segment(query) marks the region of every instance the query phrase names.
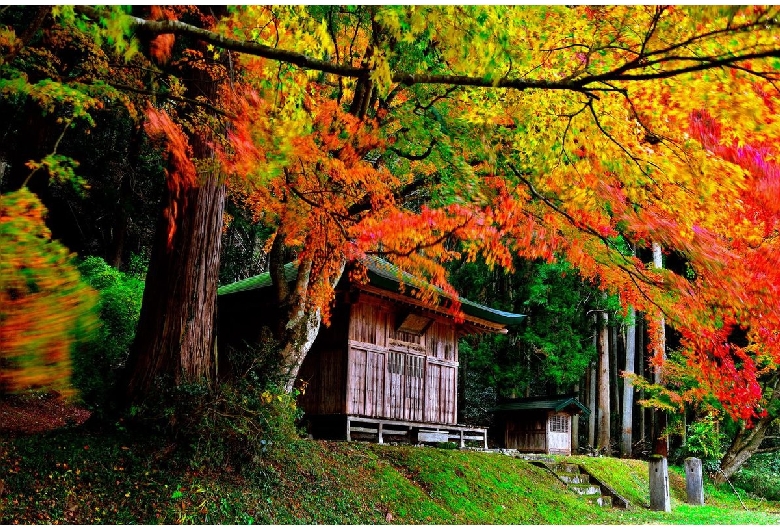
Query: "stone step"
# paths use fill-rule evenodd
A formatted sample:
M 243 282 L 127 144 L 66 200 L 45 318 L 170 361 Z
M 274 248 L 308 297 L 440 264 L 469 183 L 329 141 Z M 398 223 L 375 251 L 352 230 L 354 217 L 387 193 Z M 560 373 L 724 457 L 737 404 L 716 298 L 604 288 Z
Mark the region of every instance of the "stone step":
M 612 502 L 613 500 L 611 496 L 601 496 L 596 499 L 596 504 L 602 507 L 612 507 Z
M 560 463 L 555 466 L 555 472 L 558 473 L 579 474 L 580 472 L 579 465 L 575 464 L 564 463 Z
M 601 496 L 601 488 L 596 485 L 590 485 L 570 484 L 569 489 L 580 495 L 588 496 L 595 495 Z
M 594 494 L 586 495 L 580 495 L 587 503 L 597 505 L 601 507 L 608 508 L 612 507 L 612 496 L 606 496 L 602 495 L 599 493 Z
M 558 473 L 559 478 L 564 482 L 568 484 L 590 484 L 590 476 L 586 474 L 576 473 Z

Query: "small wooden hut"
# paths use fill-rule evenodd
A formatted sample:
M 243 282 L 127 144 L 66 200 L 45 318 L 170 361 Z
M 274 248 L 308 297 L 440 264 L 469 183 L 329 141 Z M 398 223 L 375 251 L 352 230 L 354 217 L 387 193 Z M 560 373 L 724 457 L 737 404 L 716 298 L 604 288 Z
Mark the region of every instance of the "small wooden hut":
M 504 448 L 510 448 L 525 452 L 570 455 L 572 444 L 572 421 L 576 421 L 576 415 L 581 414 L 589 415 L 590 411 L 573 396 L 549 396 L 543 397 L 524 398 L 512 400 L 499 405 L 493 409 L 498 429 L 503 435 Z
M 329 327 L 322 327 L 299 372 L 299 378 L 306 382 L 306 392 L 298 398 L 313 437 L 329 439 L 368 439 L 380 442 L 401 441 L 416 443 L 453 441 L 463 446 L 469 443 L 487 446 L 486 428 L 457 425 L 458 361 L 458 337 L 464 334 L 490 332 L 506 332 L 506 326 L 520 322 L 524 316 L 497 310 L 462 299 L 461 304 L 464 320 L 457 323 L 446 306 L 452 301 L 443 296 L 440 305 L 426 304 L 402 291 L 401 284 L 407 289 L 421 286 L 420 280 L 402 272 L 386 261 L 372 257 L 365 260 L 369 283 L 364 285 L 351 284 L 346 273 L 336 292 L 336 300 Z M 256 341 L 265 316 L 278 309 L 272 303 L 270 275 L 267 273 L 220 288 L 218 302 L 220 350 L 230 344 Z M 295 265 L 286 266 L 287 279 L 292 282 L 296 272 Z

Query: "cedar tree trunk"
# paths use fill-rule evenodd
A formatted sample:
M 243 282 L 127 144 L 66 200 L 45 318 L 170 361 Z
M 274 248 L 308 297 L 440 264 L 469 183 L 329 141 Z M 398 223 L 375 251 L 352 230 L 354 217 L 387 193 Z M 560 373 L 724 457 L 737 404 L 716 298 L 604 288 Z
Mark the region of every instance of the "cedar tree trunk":
M 610 362 L 608 316 L 606 312 L 602 312 L 602 317 L 599 326 L 598 351 L 599 358 L 598 371 L 598 404 L 597 449 L 604 451 L 607 455 L 610 450 L 610 373 L 609 366 Z
M 192 134 L 189 139 L 198 174 L 197 185 L 172 185 L 171 180 L 177 168 L 171 167 L 157 227 L 147 276 L 136 338 L 128 362 L 128 384 L 127 395 L 131 403 L 138 403 L 155 385 L 156 380 L 163 378 L 163 384 L 176 386 L 185 382 L 211 382 L 216 375 L 216 306 L 223 217 L 226 191 L 219 172 L 210 138 Z M 216 93 L 216 83 L 203 69 L 193 68 L 190 77 L 194 93 L 214 97 Z
M 632 453 L 632 440 L 634 388 L 630 378 L 625 378 L 623 389 L 623 401 L 621 431 L 621 456 L 626 457 L 630 457 Z M 634 368 L 636 340 L 636 310 L 630 307 L 629 314 L 629 319 L 632 323 L 626 328 L 625 375 L 631 375 L 634 373 Z

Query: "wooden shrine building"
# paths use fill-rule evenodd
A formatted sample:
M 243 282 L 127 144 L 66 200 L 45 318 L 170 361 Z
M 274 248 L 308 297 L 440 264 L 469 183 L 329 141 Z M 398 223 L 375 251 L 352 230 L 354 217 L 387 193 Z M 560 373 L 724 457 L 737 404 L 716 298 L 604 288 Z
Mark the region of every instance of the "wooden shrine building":
M 312 437 L 328 439 L 366 439 L 380 442 L 403 441 L 411 443 L 453 442 L 487 447 L 486 428 L 457 425 L 458 337 L 464 334 L 507 331 L 505 326 L 520 322 L 525 316 L 501 311 L 460 299 L 464 320 L 458 324 L 443 304 L 432 306 L 402 292 L 401 284 L 408 288 L 422 285 L 421 281 L 381 259 L 370 257 L 365 259 L 369 282 L 363 285 L 351 283 L 346 272 L 336 290 L 336 300 L 329 327 L 322 327 L 297 376 L 307 383 L 305 393 L 299 397 Z M 220 350 L 227 346 L 257 341 L 261 325 L 276 308 L 272 303 L 270 274 L 266 273 L 219 288 L 218 304 Z M 297 268 L 291 263 L 284 269 L 289 282 L 294 280 Z M 451 300 L 441 296 L 447 305 Z
M 497 426 L 501 435 L 496 437 L 503 440 L 503 447 L 525 452 L 570 455 L 572 446 L 572 420 L 576 421 L 576 415 L 581 414 L 589 415 L 590 411 L 573 396 L 549 396 L 545 397 L 524 398 L 508 401 L 492 409 L 495 414 Z

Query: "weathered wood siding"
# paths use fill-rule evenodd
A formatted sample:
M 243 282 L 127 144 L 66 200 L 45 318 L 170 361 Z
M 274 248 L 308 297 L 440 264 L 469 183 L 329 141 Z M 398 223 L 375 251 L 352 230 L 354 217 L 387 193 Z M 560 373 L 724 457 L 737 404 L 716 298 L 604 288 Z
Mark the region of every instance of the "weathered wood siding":
M 457 424 L 457 343 L 454 323 L 434 319 L 422 334 L 397 331 L 402 312 L 398 305 L 380 298 L 362 293 L 357 302 L 352 304 L 350 317 L 347 370 L 346 413 L 351 414 L 402 420 L 450 424 Z
M 298 403 L 307 414 L 346 414 L 347 362 L 347 337 L 349 322 L 349 311 L 337 310 L 332 314 L 330 327 L 321 327 L 320 332 L 304 362 L 299 372 L 299 379 L 305 381 L 305 393 L 298 398 Z
M 547 452 L 547 411 L 539 411 L 520 415 L 508 414 L 505 417 L 505 447 L 517 449 L 521 451 L 534 452 Z

